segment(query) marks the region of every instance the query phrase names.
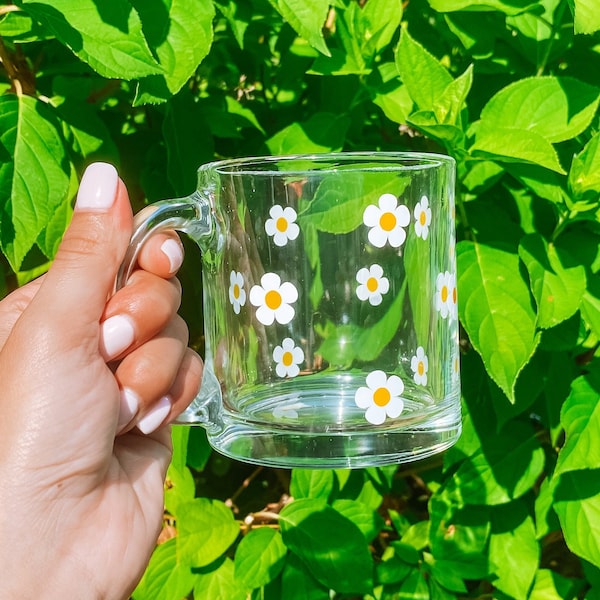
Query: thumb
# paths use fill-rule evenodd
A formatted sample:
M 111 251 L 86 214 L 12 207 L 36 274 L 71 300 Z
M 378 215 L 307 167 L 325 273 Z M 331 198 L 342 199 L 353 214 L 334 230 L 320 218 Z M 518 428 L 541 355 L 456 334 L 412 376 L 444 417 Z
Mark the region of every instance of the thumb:
M 84 332 L 78 327 L 93 324 L 96 329 L 108 298 L 112 292 L 116 274 L 124 255 L 131 234 L 132 224 L 132 213 L 126 189 L 113 166 L 106 163 L 94 163 L 88 167 L 82 178 L 72 219 L 60 245 L 55 259 L 36 297 L 45 311 L 52 311 L 56 315 L 68 315 L 70 330 Z

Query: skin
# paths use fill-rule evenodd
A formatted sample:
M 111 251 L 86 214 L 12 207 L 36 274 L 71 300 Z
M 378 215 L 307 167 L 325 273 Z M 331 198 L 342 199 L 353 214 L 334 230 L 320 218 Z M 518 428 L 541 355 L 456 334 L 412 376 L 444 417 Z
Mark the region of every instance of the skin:
M 163 483 L 171 455 L 169 422 L 186 408 L 198 391 L 202 370 L 202 360 L 187 347 L 187 327 L 176 313 L 180 300 L 180 287 L 160 246 L 170 235 L 158 234 L 149 241 L 139 257 L 139 266 L 125 287 L 112 296 L 114 280 L 132 232 L 133 216 L 124 184 L 119 180 L 115 200 L 109 210 L 97 211 L 76 210 L 51 269 L 45 276 L 23 287 L 0 302 L 0 566 L 0 599 L 127 598 L 141 577 L 160 531 L 163 509 Z M 127 314 L 134 322 L 135 341 L 117 357 L 104 357 L 99 350 L 100 324 L 110 316 Z M 168 416 L 154 432 L 144 436 L 135 425 L 165 394 L 173 401 Z M 133 389 L 140 399 L 139 410 L 124 427 L 118 428 L 121 388 Z

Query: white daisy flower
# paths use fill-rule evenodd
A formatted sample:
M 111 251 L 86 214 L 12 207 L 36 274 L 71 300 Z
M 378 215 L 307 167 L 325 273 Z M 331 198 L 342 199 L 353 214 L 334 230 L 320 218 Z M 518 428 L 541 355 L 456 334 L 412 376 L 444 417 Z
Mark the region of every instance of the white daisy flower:
M 239 314 L 242 306 L 244 306 L 246 302 L 246 292 L 244 288 L 244 279 L 242 274 L 235 271 L 231 271 L 230 276 L 229 296 L 229 300 L 233 307 L 234 313 Z
M 404 390 L 404 385 L 400 377 L 393 375 L 388 378 L 385 372 L 380 370 L 376 370 L 368 374 L 366 378 L 367 387 L 360 387 L 355 394 L 355 402 L 358 408 L 366 409 L 365 416 L 366 420 L 375 425 L 379 425 L 383 423 L 387 417 L 392 418 L 396 418 L 401 414 L 404 407 L 404 402 L 401 396 Z
M 300 373 L 299 365 L 304 362 L 304 352 L 300 347 L 296 346 L 292 338 L 285 338 L 280 346 L 276 346 L 273 352 L 273 359 L 276 363 L 276 372 L 279 377 L 295 377 Z
M 371 305 L 376 306 L 382 303 L 382 295 L 389 291 L 389 280 L 383 276 L 383 269 L 379 264 L 374 264 L 368 268 L 361 268 L 356 275 L 356 279 L 359 285 L 356 290 L 357 297 L 362 301 L 368 300 Z
M 424 240 L 427 239 L 432 216 L 431 214 L 431 210 L 427 196 L 423 195 L 420 201 L 416 205 L 414 211 L 415 224 L 414 225 L 416 235 Z
M 411 360 L 411 368 L 413 372 L 413 378 L 416 384 L 425 386 L 427 383 L 428 360 L 423 347 L 419 346 L 417 349 L 416 353 Z
M 275 418 L 279 419 L 283 418 L 292 419 L 298 419 L 298 411 L 304 408 L 308 408 L 308 405 L 299 401 L 297 402 L 293 401 L 287 404 L 279 404 L 274 408 L 272 413 Z
M 269 212 L 271 218 L 267 219 L 265 223 L 265 230 L 268 235 L 272 237 L 275 245 L 281 247 L 285 246 L 289 240 L 293 240 L 297 238 L 300 231 L 299 226 L 295 223 L 297 216 L 296 212 L 293 208 L 288 206 L 284 208 L 279 205 L 274 205 Z
M 439 311 L 442 318 L 448 318 L 452 320 L 457 318 L 457 300 L 456 275 L 446 271 L 437 275 L 436 281 L 435 304 L 435 308 Z
M 408 208 L 404 205 L 398 205 L 397 199 L 395 195 L 388 193 L 381 195 L 378 201 L 378 205 L 371 205 L 367 206 L 363 214 L 363 223 L 369 228 L 368 238 L 370 243 L 377 248 L 382 248 L 386 243 L 395 248 L 400 247 L 404 242 L 406 238 L 406 233 L 403 228 L 408 226 L 410 222 L 410 213 Z
M 259 321 L 265 325 L 271 325 L 275 320 L 280 324 L 284 325 L 289 323 L 294 317 L 295 311 L 291 305 L 298 300 L 298 292 L 295 286 L 289 282 L 281 282 L 281 278 L 276 273 L 266 273 L 262 276 L 260 285 L 255 285 L 251 288 L 249 297 L 251 304 L 257 307 L 256 316 Z

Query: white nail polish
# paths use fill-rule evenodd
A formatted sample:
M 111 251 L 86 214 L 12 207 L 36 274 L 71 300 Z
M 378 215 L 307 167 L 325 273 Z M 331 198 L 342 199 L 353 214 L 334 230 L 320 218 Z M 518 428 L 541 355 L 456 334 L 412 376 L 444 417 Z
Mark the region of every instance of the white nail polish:
M 130 423 L 137 413 L 139 406 L 139 399 L 136 393 L 128 388 L 123 388 L 121 391 L 119 417 L 117 427 L 117 433 L 119 433 L 126 425 Z
M 160 427 L 167 417 L 171 410 L 172 405 L 171 400 L 168 396 L 165 396 L 159 400 L 148 413 L 138 421 L 137 426 L 140 431 L 145 434 L 148 434 L 153 432 Z
M 161 250 L 167 257 L 169 261 L 170 267 L 170 273 L 174 273 L 180 268 L 183 261 L 183 255 L 181 247 L 177 241 L 173 239 L 167 239 L 161 246 Z
M 118 184 L 118 174 L 114 166 L 107 163 L 98 162 L 92 164 L 87 168 L 82 177 L 78 192 L 75 206 L 75 210 L 84 211 L 102 212 L 108 210 L 113 204 L 115 200 Z
M 100 328 L 99 351 L 106 360 L 110 360 L 116 357 L 129 347 L 133 343 L 135 336 L 135 332 L 133 323 L 131 319 L 124 315 L 116 315 L 107 319 L 101 324 Z

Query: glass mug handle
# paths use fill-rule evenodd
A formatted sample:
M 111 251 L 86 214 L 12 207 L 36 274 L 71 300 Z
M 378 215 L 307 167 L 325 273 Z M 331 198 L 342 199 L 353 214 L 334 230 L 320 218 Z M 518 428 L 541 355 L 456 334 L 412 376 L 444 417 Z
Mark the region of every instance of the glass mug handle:
M 157 202 L 151 205 L 135 217 L 133 233 L 115 281 L 115 292 L 124 287 L 136 264 L 139 253 L 145 242 L 155 233 L 166 230 L 176 230 L 184 233 L 199 244 L 201 240 L 210 239 L 215 230 L 210 202 L 197 190 L 188 197 Z M 215 428 L 220 419 L 218 406 L 219 394 L 218 382 L 210 380 L 205 370 L 201 391 L 188 409 L 179 416 L 176 423 L 183 424 L 199 424 L 209 428 Z

